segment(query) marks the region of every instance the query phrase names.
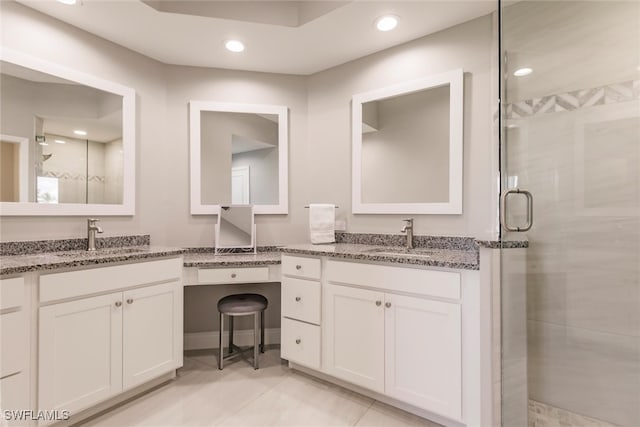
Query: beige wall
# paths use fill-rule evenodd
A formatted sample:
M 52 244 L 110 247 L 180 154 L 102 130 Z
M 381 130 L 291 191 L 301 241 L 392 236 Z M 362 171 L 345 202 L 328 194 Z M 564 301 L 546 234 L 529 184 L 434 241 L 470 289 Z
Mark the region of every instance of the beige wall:
M 192 100 L 285 105 L 289 108 L 289 215 L 257 215 L 258 245 L 308 242 L 308 211 L 303 208 L 311 202 L 332 202 L 339 205 L 338 218 L 347 219 L 349 231 L 399 232 L 401 216 L 350 215 L 351 183 L 350 102 L 353 94 L 455 68 L 465 69 L 465 166 L 464 215 L 416 216 L 416 233 L 444 235 L 483 235 L 491 231 L 491 78 L 491 57 L 492 19 L 485 17 L 308 77 L 164 65 L 14 3 L 2 2 L 2 38 L 4 46 L 135 88 L 137 102 L 136 215 L 132 217 L 102 217 L 101 221 L 106 235 L 151 233 L 153 243 L 178 246 L 213 246 L 215 220 L 213 216 L 192 216 L 189 212 L 189 185 L 188 102 Z M 85 236 L 85 218 L 3 218 L 0 236 L 3 241 L 73 237 Z M 228 290 L 221 288 L 190 290 L 186 293 L 185 324 L 187 332 L 209 330 L 215 327 L 215 301 Z M 269 293 L 275 311 L 280 297 L 267 285 L 256 288 Z M 277 326 L 277 316 L 270 316 L 266 326 Z M 38 37 L 21 37 L 25 33 Z
M 354 215 L 350 214 L 351 198 L 351 97 L 356 94 L 433 74 L 460 68 L 464 69 L 464 178 L 463 215 L 415 215 L 415 229 L 417 234 L 490 236 L 494 222 L 492 197 L 495 186 L 492 165 L 493 148 L 491 135 L 492 111 L 492 79 L 497 78 L 492 72 L 491 55 L 492 37 L 492 18 L 487 16 L 316 74 L 309 77 L 308 136 L 307 155 L 312 161 L 305 172 L 305 180 L 308 184 L 305 202 L 327 202 L 339 205 L 337 216 L 346 220 L 348 230 L 354 232 L 381 232 L 398 233 L 405 215 Z
M 416 232 L 423 234 L 487 236 L 492 231 L 491 106 L 491 59 L 492 22 L 490 17 L 480 18 L 421 39 L 307 77 L 164 65 L 14 3 L 2 2 L 2 33 L 3 45 L 135 88 L 137 93 L 137 154 L 136 215 L 132 217 L 103 217 L 102 224 L 107 234 L 151 233 L 154 243 L 184 246 L 212 245 L 214 217 L 189 215 L 188 146 L 188 101 L 207 100 L 285 105 L 289 107 L 289 215 L 260 215 L 257 219 L 259 244 L 281 244 L 308 241 L 308 213 L 303 207 L 311 202 L 332 202 L 339 205 L 338 218 L 346 219 L 349 231 L 398 232 L 400 216 L 351 215 L 350 99 L 353 94 L 459 67 L 465 69 L 465 140 L 464 215 L 416 215 Z M 71 217 L 42 220 L 31 218 L 3 218 L 0 236 L 5 240 L 75 237 L 84 235 L 84 221 Z M 20 37 L 26 32 L 39 37 Z

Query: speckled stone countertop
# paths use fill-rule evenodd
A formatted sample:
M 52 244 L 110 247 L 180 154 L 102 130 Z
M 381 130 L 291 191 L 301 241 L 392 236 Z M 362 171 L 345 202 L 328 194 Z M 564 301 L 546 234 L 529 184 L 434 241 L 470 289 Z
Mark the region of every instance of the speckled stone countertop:
M 418 248 L 413 252 L 407 251 L 402 247 L 341 243 L 318 245 L 307 244 L 295 245 L 289 245 L 280 249 L 284 253 L 309 255 L 324 256 L 335 258 L 390 263 L 394 263 L 471 270 L 479 270 L 479 252 L 475 250 L 467 250 L 431 248 Z M 385 251 L 397 251 L 400 253 L 381 253 Z M 423 254 L 417 254 L 420 250 Z
M 6 275 L 37 271 L 52 270 L 64 268 L 72 268 L 141 260 L 180 255 L 184 253 L 183 249 L 179 248 L 152 246 L 127 246 L 120 248 L 104 248 L 91 252 L 84 250 L 61 251 L 31 254 L 0 256 L 0 275 Z
M 275 265 L 281 263 L 281 255 L 277 248 L 272 246 L 259 247 L 257 253 L 233 253 L 221 255 L 215 255 L 213 248 L 186 248 L 184 256 L 184 267 L 198 267 L 202 268 L 213 267 L 231 267 L 244 266 L 248 267 L 255 266 Z

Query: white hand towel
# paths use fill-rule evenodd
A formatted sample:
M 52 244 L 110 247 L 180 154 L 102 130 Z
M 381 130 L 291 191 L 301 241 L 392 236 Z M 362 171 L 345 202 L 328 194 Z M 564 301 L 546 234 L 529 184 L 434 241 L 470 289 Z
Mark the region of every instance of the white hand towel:
M 310 240 L 312 244 L 335 243 L 335 205 L 331 204 L 310 204 L 309 209 Z

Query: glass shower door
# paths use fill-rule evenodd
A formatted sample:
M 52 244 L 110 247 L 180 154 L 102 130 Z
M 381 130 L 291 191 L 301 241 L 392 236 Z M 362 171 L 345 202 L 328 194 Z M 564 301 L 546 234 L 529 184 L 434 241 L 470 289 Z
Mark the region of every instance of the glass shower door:
M 502 220 L 501 280 L 502 354 L 502 426 L 640 426 L 640 1 L 535 1 L 501 2 L 502 105 L 501 124 L 501 191 L 504 198 L 507 190 L 522 189 L 530 191 L 534 200 L 533 225 L 529 231 L 506 231 L 517 227 L 526 228 L 530 213 L 528 200 L 519 193 L 510 195 Z M 525 235 L 530 245 L 525 251 L 508 249 L 508 242 Z

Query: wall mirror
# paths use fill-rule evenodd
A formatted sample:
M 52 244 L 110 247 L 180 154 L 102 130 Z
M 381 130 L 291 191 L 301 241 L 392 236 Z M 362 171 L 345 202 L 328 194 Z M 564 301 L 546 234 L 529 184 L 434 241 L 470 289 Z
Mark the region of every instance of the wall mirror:
M 201 101 L 190 101 L 190 152 L 191 214 L 219 214 L 221 205 L 252 204 L 256 214 L 286 214 L 288 210 L 288 127 L 287 108 L 283 106 L 221 103 Z
M 133 215 L 135 210 L 135 93 L 133 89 L 11 50 L 2 48 L 0 58 L 0 84 L 2 88 L 0 115 L 0 161 L 3 165 L 0 175 L 1 201 L 0 210 L 2 215 Z
M 218 218 L 215 236 L 215 253 L 233 253 L 235 249 L 251 249 L 256 253 L 256 242 L 254 216 L 254 207 L 250 205 L 233 205 L 229 206 L 222 206 Z
M 352 96 L 352 210 L 356 214 L 462 214 L 463 129 L 463 71 L 460 69 Z

